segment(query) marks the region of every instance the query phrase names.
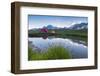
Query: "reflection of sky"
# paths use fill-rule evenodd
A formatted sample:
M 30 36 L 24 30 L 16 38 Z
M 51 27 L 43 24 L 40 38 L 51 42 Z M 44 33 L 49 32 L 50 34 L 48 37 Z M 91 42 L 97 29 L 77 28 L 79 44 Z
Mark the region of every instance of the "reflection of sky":
M 42 52 L 46 51 L 46 49 L 50 48 L 48 47 L 61 46 L 68 49 L 69 51 L 70 52 L 71 52 L 73 58 L 87 58 L 88 56 L 88 49 L 86 48 L 89 48 L 85 45 L 81 43 L 81 44 L 77 42 L 72 42 L 74 41 L 69 39 L 65 38 L 67 39 L 59 38 L 54 38 L 50 39 L 46 38 L 48 39 L 43 39 L 42 37 L 38 38 L 37 37 L 33 38 L 29 38 L 29 41 L 32 41 L 32 44 L 36 47 L 40 49 L 41 49 Z
M 86 22 L 88 22 L 88 18 L 86 17 L 81 17 L 67 16 L 53 16 L 39 15 L 28 15 L 28 21 L 29 29 L 34 28 L 40 28 L 44 26 L 51 25 L 58 27 L 69 27 L 74 24 L 84 22 L 88 23 Z

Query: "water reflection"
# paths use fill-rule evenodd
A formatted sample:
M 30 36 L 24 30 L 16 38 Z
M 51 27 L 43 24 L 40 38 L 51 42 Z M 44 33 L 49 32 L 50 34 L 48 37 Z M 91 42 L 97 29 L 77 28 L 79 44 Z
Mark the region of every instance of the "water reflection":
M 32 46 L 34 46 L 33 48 L 34 50 L 34 47 L 36 47 L 40 50 L 38 51 L 45 52 L 48 47 L 55 45 L 59 45 L 64 47 L 70 50 L 71 54 L 72 54 L 72 58 L 87 58 L 88 56 L 87 44 L 86 46 L 87 43 L 84 41 L 78 40 L 66 38 L 57 38 L 54 36 L 49 36 L 51 37 L 44 36 L 46 37 L 37 37 L 29 38 L 29 42 L 30 40 L 32 42 Z

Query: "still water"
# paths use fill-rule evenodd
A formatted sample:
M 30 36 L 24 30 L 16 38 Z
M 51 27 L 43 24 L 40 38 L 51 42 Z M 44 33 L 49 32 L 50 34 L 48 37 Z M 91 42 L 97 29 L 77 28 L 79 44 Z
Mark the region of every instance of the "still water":
M 73 59 L 82 58 L 87 58 L 88 56 L 88 48 L 85 41 L 77 40 L 79 39 L 75 40 L 67 38 L 63 38 L 49 37 L 45 38 L 39 37 L 30 37 L 29 40 L 31 42 L 32 46 L 34 46 L 33 49 L 35 48 L 34 47 L 39 49 L 41 49 L 38 51 L 43 52 L 45 52 L 48 47 L 56 45 L 60 45 L 64 47 L 65 48 L 67 48 L 70 52 L 72 56 Z

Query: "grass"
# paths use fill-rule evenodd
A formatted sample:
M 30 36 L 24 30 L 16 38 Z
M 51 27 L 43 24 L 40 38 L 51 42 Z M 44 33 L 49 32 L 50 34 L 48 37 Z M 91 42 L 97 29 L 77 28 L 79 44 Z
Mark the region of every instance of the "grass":
M 29 47 L 28 54 L 28 60 L 49 60 L 62 59 L 71 59 L 72 58 L 70 53 L 69 50 L 61 46 L 53 46 L 49 48 L 45 51 L 47 52 L 38 53 L 35 51 L 34 51 L 30 48 Z

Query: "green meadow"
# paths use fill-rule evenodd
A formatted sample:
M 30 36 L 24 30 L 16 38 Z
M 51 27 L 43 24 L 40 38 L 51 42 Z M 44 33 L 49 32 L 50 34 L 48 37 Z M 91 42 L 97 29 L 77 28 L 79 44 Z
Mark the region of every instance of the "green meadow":
M 69 50 L 64 48 L 65 47 L 59 46 L 52 46 L 54 47 L 50 47 L 45 51 L 47 52 L 37 53 L 36 50 L 32 50 L 32 48 L 28 48 L 28 60 L 49 60 L 62 59 L 71 59 L 72 58 L 70 53 Z

